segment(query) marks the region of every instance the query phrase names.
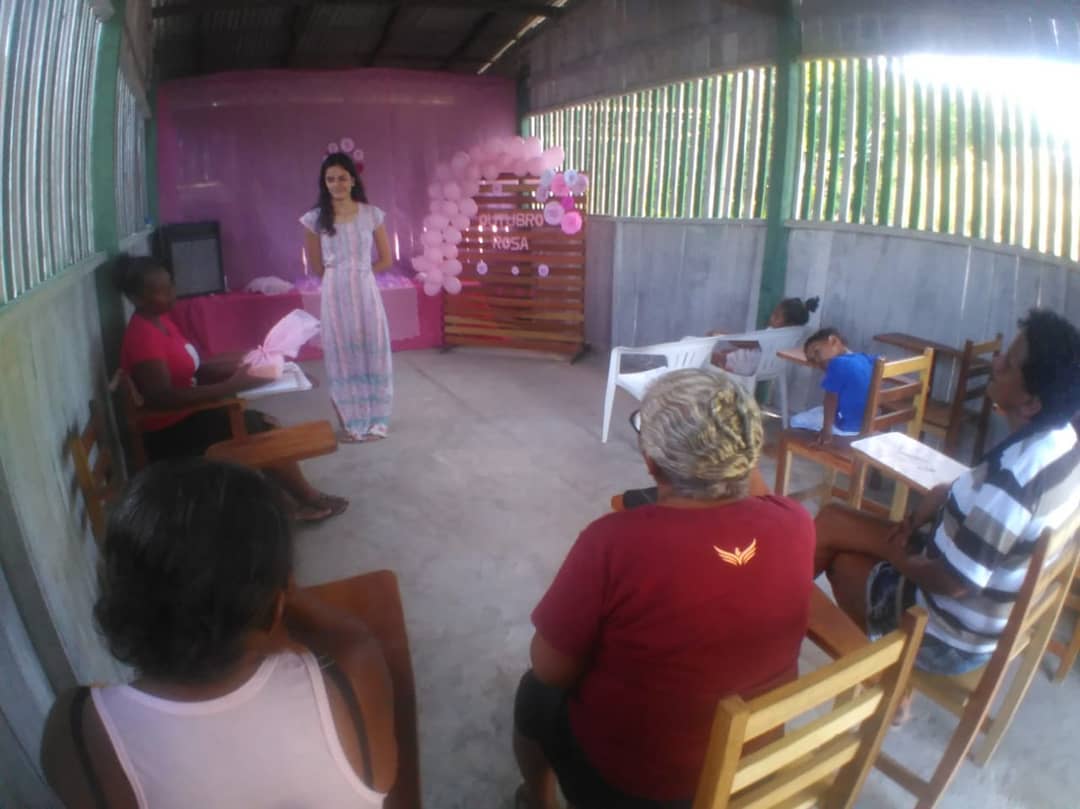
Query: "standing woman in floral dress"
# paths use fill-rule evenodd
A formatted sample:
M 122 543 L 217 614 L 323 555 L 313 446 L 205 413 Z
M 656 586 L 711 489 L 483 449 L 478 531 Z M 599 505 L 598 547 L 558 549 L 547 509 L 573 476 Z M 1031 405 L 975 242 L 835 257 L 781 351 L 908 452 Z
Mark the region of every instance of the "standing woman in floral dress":
M 310 270 L 323 278 L 321 305 L 323 347 L 331 397 L 343 428 L 345 442 L 362 442 L 386 437 L 393 398 L 391 347 L 387 321 L 374 273 L 390 269 L 393 260 L 384 224 L 384 212 L 368 202 L 353 159 L 339 151 L 326 156 L 320 169 L 318 205 L 299 219 L 305 228 L 305 248 Z M 378 258 L 372 265 L 373 242 Z

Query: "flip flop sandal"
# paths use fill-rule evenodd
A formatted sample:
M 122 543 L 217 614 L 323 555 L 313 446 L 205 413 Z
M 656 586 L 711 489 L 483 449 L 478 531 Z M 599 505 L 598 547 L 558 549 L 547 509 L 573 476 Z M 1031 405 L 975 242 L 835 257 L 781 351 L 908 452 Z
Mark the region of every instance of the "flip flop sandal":
M 323 494 L 309 505 L 329 509 L 329 513 L 326 518 L 337 516 L 343 513 L 350 506 L 350 501 L 346 498 L 328 494 Z
M 305 504 L 298 507 L 294 513 L 294 517 L 297 522 L 305 524 L 312 524 L 319 523 L 329 518 L 335 514 L 329 505 L 325 505 L 321 504 Z

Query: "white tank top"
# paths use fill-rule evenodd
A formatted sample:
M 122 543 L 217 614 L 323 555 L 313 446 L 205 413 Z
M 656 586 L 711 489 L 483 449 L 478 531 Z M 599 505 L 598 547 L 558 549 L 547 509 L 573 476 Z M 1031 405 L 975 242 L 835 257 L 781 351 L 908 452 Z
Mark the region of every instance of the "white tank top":
M 94 703 L 141 809 L 234 809 L 245 806 L 254 809 L 380 809 L 385 796 L 366 786 L 347 760 L 336 731 L 320 667 L 312 654 L 287 652 L 267 658 L 248 681 L 230 694 L 204 702 L 177 702 L 155 697 L 126 685 L 91 689 Z

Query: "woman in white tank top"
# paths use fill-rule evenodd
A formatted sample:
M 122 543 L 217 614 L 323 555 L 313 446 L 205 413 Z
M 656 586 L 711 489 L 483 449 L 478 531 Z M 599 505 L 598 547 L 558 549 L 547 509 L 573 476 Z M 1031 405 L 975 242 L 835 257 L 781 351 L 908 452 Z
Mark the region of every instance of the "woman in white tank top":
M 378 809 L 393 783 L 396 767 L 391 688 L 387 669 L 376 641 L 359 621 L 291 588 L 292 550 L 288 522 L 278 492 L 257 472 L 198 459 L 153 465 L 135 479 L 111 516 L 102 559 L 96 618 L 114 656 L 134 667 L 139 677 L 129 685 L 76 689 L 61 696 L 48 717 L 41 759 L 48 780 L 67 807 L 102 809 L 232 809 L 236 807 Z

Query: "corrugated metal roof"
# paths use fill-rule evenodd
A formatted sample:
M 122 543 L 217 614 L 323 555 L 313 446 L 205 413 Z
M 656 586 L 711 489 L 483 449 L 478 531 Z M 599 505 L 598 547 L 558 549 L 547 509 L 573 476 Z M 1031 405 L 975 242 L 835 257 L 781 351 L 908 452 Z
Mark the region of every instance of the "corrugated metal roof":
M 274 67 L 307 68 L 380 66 L 476 73 L 536 18 L 539 10 L 551 8 L 551 15 L 560 14 L 564 0 L 365 0 L 152 0 L 155 66 L 160 80 L 220 71 Z

